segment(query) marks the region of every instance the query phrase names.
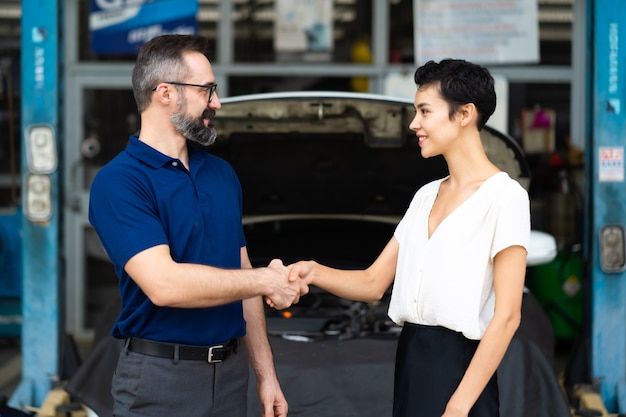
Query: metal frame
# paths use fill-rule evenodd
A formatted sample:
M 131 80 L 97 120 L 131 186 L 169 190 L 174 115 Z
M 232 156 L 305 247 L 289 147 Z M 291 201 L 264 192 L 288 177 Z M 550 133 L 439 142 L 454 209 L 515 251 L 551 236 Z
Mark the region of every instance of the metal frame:
M 621 0 L 594 0 L 590 5 L 588 14 L 591 18 L 590 44 L 592 53 L 589 61 L 591 66 L 590 101 L 592 109 L 589 113 L 591 125 L 591 135 L 587 157 L 587 178 L 590 188 L 586 219 L 589 223 L 587 240 L 589 251 L 588 255 L 591 284 L 591 369 L 593 380 L 600 392 L 609 412 L 626 413 L 626 271 L 608 271 L 602 269 L 600 251 L 601 232 L 605 226 L 617 226 L 626 229 L 626 187 L 623 181 L 600 181 L 601 168 L 600 153 L 602 147 L 622 148 L 622 171 L 624 167 L 623 153 L 626 134 L 626 109 L 615 106 L 611 109 L 610 103 L 626 104 L 626 92 L 623 87 L 626 80 L 626 73 L 622 66 L 626 60 L 626 49 L 618 47 L 619 38 L 626 39 L 626 4 Z
M 13 407 L 40 405 L 58 377 L 60 357 L 59 353 L 61 330 L 60 293 L 59 236 L 60 204 L 58 196 L 59 177 L 56 167 L 40 176 L 49 181 L 51 214 L 48 218 L 36 219 L 24 216 L 22 220 L 22 237 L 23 241 L 22 258 L 22 313 L 21 346 L 22 364 L 21 381 L 10 401 Z M 60 50 L 58 11 L 57 0 L 51 0 L 43 3 L 33 0 L 23 0 L 22 28 L 27 28 L 22 31 L 22 106 L 21 116 L 22 148 L 21 175 L 23 187 L 22 194 L 25 202 L 27 198 L 27 179 L 33 172 L 25 156 L 29 147 L 28 134 L 30 127 L 37 125 L 47 125 L 54 133 L 53 141 L 58 141 L 59 64 Z

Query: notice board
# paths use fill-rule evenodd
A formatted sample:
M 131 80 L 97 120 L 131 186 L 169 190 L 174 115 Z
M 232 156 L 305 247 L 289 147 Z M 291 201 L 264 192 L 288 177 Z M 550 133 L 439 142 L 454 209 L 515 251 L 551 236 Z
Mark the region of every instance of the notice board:
M 416 63 L 420 65 L 430 60 L 440 61 L 445 58 L 458 58 L 481 64 L 522 63 L 535 63 L 539 61 L 538 14 L 537 0 L 414 0 L 414 42 Z

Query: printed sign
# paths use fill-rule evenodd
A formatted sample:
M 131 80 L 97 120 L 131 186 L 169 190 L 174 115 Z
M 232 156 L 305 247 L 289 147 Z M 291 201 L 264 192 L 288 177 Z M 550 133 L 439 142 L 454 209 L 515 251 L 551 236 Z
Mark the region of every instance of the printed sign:
M 89 24 L 91 32 L 91 39 L 92 51 L 97 54 L 136 53 L 140 46 L 154 37 L 165 34 L 196 34 L 198 30 L 197 15 L 199 6 L 197 0 L 91 0 L 91 8 Z
M 624 182 L 624 147 L 599 147 L 599 182 Z
M 274 27 L 274 47 L 276 51 L 329 51 L 333 49 L 333 22 L 332 18 L 333 8 L 333 0 L 277 0 L 276 5 L 276 21 Z
M 438 61 L 445 58 L 459 58 L 482 64 L 505 63 L 534 63 L 539 61 L 538 12 L 537 0 L 485 0 L 481 1 L 471 0 L 414 0 L 414 32 L 415 58 L 418 65 L 430 60 Z

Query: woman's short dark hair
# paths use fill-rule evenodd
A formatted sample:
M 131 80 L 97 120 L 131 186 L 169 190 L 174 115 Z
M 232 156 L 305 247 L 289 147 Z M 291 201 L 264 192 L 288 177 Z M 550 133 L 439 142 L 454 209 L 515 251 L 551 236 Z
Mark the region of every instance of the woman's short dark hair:
M 159 83 L 166 81 L 177 81 L 182 82 L 189 74 L 189 69 L 185 63 L 183 56 L 183 52 L 198 52 L 202 54 L 206 53 L 208 43 L 206 39 L 200 36 L 192 35 L 163 35 L 154 38 L 147 42 L 140 48 L 132 75 L 133 92 L 139 113 L 146 109 L 150 103 L 153 90 Z
M 493 78 L 485 67 L 460 59 L 445 59 L 438 62 L 430 61 L 416 69 L 414 80 L 418 88 L 427 86 L 438 85 L 442 98 L 448 102 L 450 107 L 450 119 L 452 119 L 462 105 L 471 103 L 475 105 L 478 113 L 477 124 L 478 130 L 481 130 L 495 110 L 496 104 L 496 97 Z

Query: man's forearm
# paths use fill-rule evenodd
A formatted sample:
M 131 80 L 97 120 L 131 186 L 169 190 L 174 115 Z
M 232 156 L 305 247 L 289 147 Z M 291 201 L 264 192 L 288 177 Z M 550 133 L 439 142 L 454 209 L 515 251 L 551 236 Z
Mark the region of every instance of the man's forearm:
M 261 297 L 246 299 L 243 303 L 244 315 L 247 325 L 246 335 L 243 339 L 250 359 L 250 363 L 253 368 L 258 379 L 276 378 L 273 356 L 267 335 L 266 321 L 265 316 L 263 302 Z

